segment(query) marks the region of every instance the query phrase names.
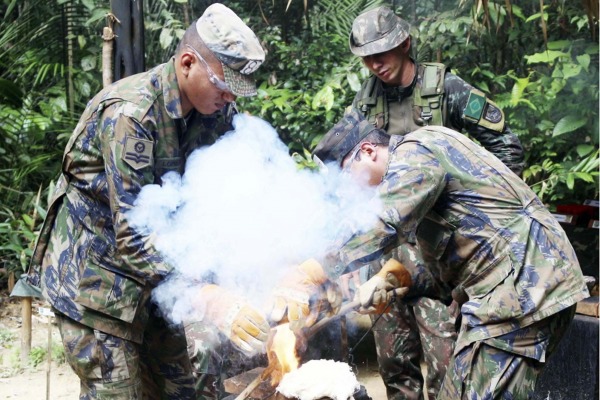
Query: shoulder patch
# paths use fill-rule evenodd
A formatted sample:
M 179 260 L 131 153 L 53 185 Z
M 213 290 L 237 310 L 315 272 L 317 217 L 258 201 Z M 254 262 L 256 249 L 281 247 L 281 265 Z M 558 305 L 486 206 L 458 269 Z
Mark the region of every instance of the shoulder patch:
M 486 98 L 484 94 L 477 90 L 472 90 L 469 95 L 466 106 L 464 112 L 464 117 L 478 123 L 483 113 L 486 102 Z
M 484 116 L 484 119 L 492 123 L 499 123 L 502 119 L 502 113 L 500 109 L 494 105 L 488 102 Z
M 504 130 L 505 121 L 503 112 L 495 103 L 488 99 L 483 116 L 483 118 L 479 121 L 479 125 L 492 131 L 500 133 Z
M 125 144 L 121 158 L 126 163 L 132 168 L 136 170 L 152 165 L 153 143 L 152 141 L 128 136 L 125 140 Z

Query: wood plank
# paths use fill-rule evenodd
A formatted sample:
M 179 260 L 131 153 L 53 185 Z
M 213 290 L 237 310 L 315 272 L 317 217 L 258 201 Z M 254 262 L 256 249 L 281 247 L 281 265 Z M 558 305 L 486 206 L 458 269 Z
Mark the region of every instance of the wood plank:
M 579 301 L 576 306 L 576 313 L 590 316 L 598 318 L 600 315 L 600 310 L 599 297 L 594 296 L 583 300 Z

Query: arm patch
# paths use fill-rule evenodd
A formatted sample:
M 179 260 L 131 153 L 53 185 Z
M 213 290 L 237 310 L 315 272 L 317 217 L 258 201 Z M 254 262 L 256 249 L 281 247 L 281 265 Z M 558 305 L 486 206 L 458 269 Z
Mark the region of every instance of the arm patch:
M 136 170 L 152 165 L 153 145 L 153 141 L 128 136 L 125 140 L 125 144 L 122 155 L 122 160 L 132 168 Z
M 464 119 L 487 129 L 497 132 L 502 132 L 504 128 L 504 115 L 502 110 L 492 101 L 486 98 L 485 94 L 477 89 L 473 89 L 470 93 L 463 115 Z

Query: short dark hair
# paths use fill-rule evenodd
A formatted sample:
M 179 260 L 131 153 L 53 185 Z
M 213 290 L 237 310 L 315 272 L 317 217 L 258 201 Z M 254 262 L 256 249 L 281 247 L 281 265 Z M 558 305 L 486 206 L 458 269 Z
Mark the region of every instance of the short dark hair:
M 374 129 L 351 150 L 348 154 L 350 155 L 356 153 L 355 160 L 358 161 L 361 159 L 360 152 L 357 152 L 357 149 L 359 149 L 363 143 L 370 143 L 374 145 L 381 145 L 386 147 L 389 146 L 390 138 L 392 137 L 380 129 Z M 345 156 L 341 162 L 342 164 L 345 158 Z

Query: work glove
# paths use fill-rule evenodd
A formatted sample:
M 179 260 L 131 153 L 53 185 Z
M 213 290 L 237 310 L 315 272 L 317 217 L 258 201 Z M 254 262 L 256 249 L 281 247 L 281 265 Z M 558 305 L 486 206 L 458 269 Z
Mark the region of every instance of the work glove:
M 215 326 L 240 350 L 249 356 L 264 352 L 270 328 L 264 316 L 250 305 L 240 296 L 218 286 L 213 284 L 208 284 L 201 288 L 197 300 L 204 309 L 204 321 L 211 323 Z
M 393 297 L 401 298 L 407 293 L 411 285 L 411 279 L 410 275 L 403 265 L 398 261 L 394 259 L 390 259 L 384 265 L 381 270 L 366 282 L 358 287 L 354 300 L 360 304 L 358 312 L 365 314 L 380 314 L 390 311 L 388 305 Z
M 336 314 L 340 309 L 343 298 L 339 285 L 329 280 L 320 263 L 312 258 L 301 264 L 293 267 L 285 274 L 280 283 L 274 290 L 270 320 L 276 323 L 289 322 L 292 330 L 310 327 L 316 322 L 321 312 L 326 312 L 328 316 Z

